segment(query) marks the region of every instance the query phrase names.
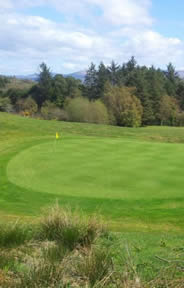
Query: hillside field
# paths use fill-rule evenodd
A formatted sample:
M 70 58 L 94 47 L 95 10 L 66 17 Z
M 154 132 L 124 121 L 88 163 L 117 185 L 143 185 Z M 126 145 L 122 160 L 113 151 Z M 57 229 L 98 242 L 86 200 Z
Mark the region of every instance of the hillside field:
M 121 128 L 109 126 L 51 121 L 47 121 L 25 118 L 4 113 L 0 113 L 0 169 L 1 173 L 0 184 L 1 188 L 0 201 L 0 208 L 2 219 L 10 219 L 18 216 L 27 219 L 40 214 L 41 209 L 57 200 L 62 205 L 69 205 L 73 207 L 79 207 L 87 213 L 97 211 L 107 220 L 111 228 L 116 231 L 173 231 L 182 232 L 184 225 L 184 217 L 183 213 L 184 203 L 183 189 L 184 185 L 183 173 L 184 169 L 184 128 L 156 127 L 134 128 Z M 56 131 L 60 133 L 60 139 L 56 141 L 55 136 Z

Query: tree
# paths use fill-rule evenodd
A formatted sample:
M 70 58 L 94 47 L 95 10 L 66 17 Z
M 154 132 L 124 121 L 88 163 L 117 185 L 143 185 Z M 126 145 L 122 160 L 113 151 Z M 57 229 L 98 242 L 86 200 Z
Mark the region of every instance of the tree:
M 169 63 L 167 66 L 167 71 L 165 73 L 167 80 L 165 85 L 166 89 L 168 95 L 171 96 L 175 97 L 176 95 L 177 84 L 178 78 L 177 74 L 175 70 L 175 67 L 171 64 L 173 63 Z
M 166 95 L 164 95 L 161 100 L 160 105 L 160 112 L 159 116 L 160 116 L 161 125 L 168 125 L 172 126 L 176 125 L 177 120 L 177 116 L 179 112 L 179 107 L 178 107 L 176 99 L 173 98 L 173 97 Z
M 181 80 L 178 84 L 176 92 L 176 97 L 179 103 L 181 109 L 184 110 L 184 80 Z
M 97 75 L 97 97 L 95 97 L 100 99 L 103 98 L 105 86 L 106 83 L 109 79 L 109 72 L 107 68 L 106 67 L 103 62 L 101 62 L 98 68 Z
M 116 63 L 113 61 L 112 61 L 110 66 L 108 67 L 109 75 L 109 80 L 112 86 L 113 85 L 118 85 L 119 83 L 119 78 L 120 66 Z
M 150 124 L 154 124 L 155 125 L 160 123 L 159 120 L 159 116 L 160 102 L 163 95 L 166 94 L 165 84 L 165 80 L 164 73 L 159 69 L 155 69 L 153 66 L 147 70 L 146 76 L 147 84 L 146 82 L 147 87 L 147 91 L 149 95 L 149 100 L 152 108 L 152 112 L 154 116 L 151 121 Z
M 113 86 L 107 82 L 104 97 L 104 102 L 106 105 L 109 111 L 109 113 L 113 115 L 117 125 L 121 126 L 125 126 L 136 127 L 141 125 L 142 119 L 142 106 L 138 98 L 134 95 L 135 89 L 126 87 Z
M 67 77 L 66 79 L 67 87 L 67 91 L 66 93 L 67 97 L 73 98 L 77 97 L 81 97 L 82 95 L 82 84 L 80 80 L 78 79 L 76 79 L 72 77 Z
M 51 96 L 50 101 L 55 103 L 56 106 L 60 107 L 60 108 L 64 106 L 64 104 L 67 94 L 67 82 L 65 78 L 62 75 L 58 74 L 53 78 L 52 83 L 52 98 Z
M 93 100 L 98 98 L 97 89 L 97 73 L 96 69 L 95 64 L 91 63 L 91 64 L 88 70 L 87 71 L 84 82 L 85 86 L 85 95 L 88 99 Z
M 22 98 L 27 98 L 30 92 L 29 90 L 22 89 L 12 88 L 11 89 L 7 89 L 9 90 L 5 92 L 4 95 L 4 96 L 9 98 L 11 102 L 12 105 L 15 105 L 18 100 Z
M 52 88 L 52 76 L 50 70 L 45 63 L 43 63 L 39 65 L 40 71 L 38 78 L 38 86 L 36 90 L 35 88 L 34 98 L 37 103 L 39 108 L 41 108 L 42 104 L 47 100 L 52 100 L 53 91 Z

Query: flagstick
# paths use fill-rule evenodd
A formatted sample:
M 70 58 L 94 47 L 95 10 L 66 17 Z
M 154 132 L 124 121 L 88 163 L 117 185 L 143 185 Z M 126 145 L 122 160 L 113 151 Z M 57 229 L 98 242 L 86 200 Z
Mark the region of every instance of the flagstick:
M 53 152 L 57 151 L 56 150 L 56 137 L 53 143 Z

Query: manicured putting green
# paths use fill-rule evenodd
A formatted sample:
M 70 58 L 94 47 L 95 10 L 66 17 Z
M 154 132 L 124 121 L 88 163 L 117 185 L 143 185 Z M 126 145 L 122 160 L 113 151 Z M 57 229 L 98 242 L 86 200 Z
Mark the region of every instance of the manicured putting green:
M 10 181 L 18 186 L 36 191 L 57 195 L 67 195 L 79 197 L 134 200 L 139 199 L 170 199 L 184 196 L 184 144 L 179 144 L 159 143 L 143 142 L 135 140 L 118 139 L 93 137 L 87 137 L 75 138 L 73 137 L 34 146 L 21 152 L 11 159 L 7 167 L 7 174 Z

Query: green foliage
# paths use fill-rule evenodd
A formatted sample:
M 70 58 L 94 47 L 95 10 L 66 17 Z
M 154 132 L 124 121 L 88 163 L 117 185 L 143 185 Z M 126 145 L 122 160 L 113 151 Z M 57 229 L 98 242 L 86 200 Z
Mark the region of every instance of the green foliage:
M 68 101 L 65 108 L 68 114 L 69 118 L 70 121 L 77 122 L 85 122 L 101 124 L 107 124 L 108 122 L 108 115 L 107 110 L 105 106 L 100 100 L 96 101 L 91 101 L 91 102 L 86 98 L 79 97 L 72 99 L 68 100 Z
M 39 109 L 45 101 L 53 99 L 52 98 L 53 91 L 52 88 L 52 76 L 50 70 L 45 63 L 42 63 L 40 66 L 40 71 L 38 79 L 38 84 L 36 94 L 34 94 L 35 100 L 37 102 Z
M 96 123 L 108 123 L 110 117 L 110 123 L 117 125 L 135 127 L 142 125 L 182 125 L 181 115 L 184 109 L 183 97 L 184 93 L 184 83 L 178 76 L 172 63 L 169 63 L 166 71 L 153 67 L 139 66 L 133 56 L 129 61 L 120 65 L 112 61 L 110 65 L 106 67 L 102 61 L 97 68 L 93 62 L 88 69 L 85 78 L 84 83 L 71 77 L 65 77 L 60 74 L 53 76 L 50 70 L 44 62 L 40 66 L 40 72 L 38 76 L 38 83 L 24 80 L 18 80 L 15 78 L 0 77 L 0 86 L 2 86 L 0 92 L 1 98 L 9 98 L 13 107 L 1 108 L 1 111 L 15 111 L 16 103 L 30 96 L 37 102 L 39 113 L 43 107 L 43 114 L 45 119 L 53 119 L 74 121 Z M 129 88 L 134 89 L 134 93 L 130 92 L 134 97 L 125 96 L 123 102 L 122 112 L 120 116 L 120 111 L 110 109 L 106 101 L 105 103 L 108 109 L 108 118 L 104 107 L 96 103 L 92 105 L 93 101 L 99 100 L 103 101 L 107 90 L 108 83 L 112 86 L 119 87 L 121 89 Z M 160 108 L 166 100 L 170 101 L 170 98 L 164 98 L 164 95 L 168 95 L 173 99 L 177 99 L 177 103 L 179 114 L 176 121 L 166 120 L 160 118 Z M 83 97 L 89 99 L 91 103 L 83 101 Z M 49 103 L 49 110 L 45 107 L 45 103 Z M 71 99 L 79 98 L 72 103 Z M 166 106 L 171 106 L 168 102 Z M 81 106 L 83 111 L 79 111 Z M 61 111 L 55 107 L 62 109 Z M 70 116 L 68 116 L 68 108 Z M 74 111 L 76 105 L 76 112 Z
M 0 111 L 3 112 L 12 112 L 13 110 L 13 106 L 12 106 L 9 98 L 7 97 L 0 97 Z
M 28 96 L 28 90 L 23 89 L 11 88 L 12 89 L 8 89 L 6 93 L 5 91 L 5 96 L 9 98 L 11 102 L 12 105 L 14 105 L 18 102 L 17 101 L 23 98 L 29 97 Z
M 67 113 L 59 108 L 53 103 L 49 101 L 45 101 L 42 106 L 41 110 L 41 114 L 44 119 L 49 120 L 55 119 L 56 120 L 67 120 L 68 118 Z
M 82 86 L 81 81 L 72 77 L 68 77 L 64 79 L 66 79 L 67 86 L 66 97 L 74 98 L 78 97 L 82 97 Z
M 59 107 L 63 107 L 65 100 L 65 99 L 67 95 L 67 84 L 66 80 L 63 76 L 58 74 L 59 75 L 55 75 L 55 76 L 52 80 L 52 97 L 49 99 L 53 102 Z
M 161 100 L 160 105 L 160 115 L 161 125 L 168 125 L 172 126 L 176 125 L 177 121 L 177 115 L 179 111 L 179 109 L 177 103 L 175 99 L 167 95 L 164 95 Z
M 171 64 L 173 63 L 169 63 L 167 66 L 167 70 L 165 74 L 166 74 L 167 79 L 165 84 L 166 90 L 168 95 L 171 96 L 176 97 L 177 81 L 179 80 L 177 76 L 177 72 L 176 74 L 175 69 L 173 65 Z
M 180 81 L 178 84 L 176 94 L 177 92 L 176 97 L 177 99 L 181 110 L 184 111 L 184 80 Z
M 19 99 L 16 104 L 16 110 L 19 112 L 24 112 L 28 114 L 29 116 L 33 115 L 37 112 L 38 108 L 38 106 L 36 102 L 29 96 L 29 97 L 25 99 L 23 98 Z
M 116 63 L 113 61 L 112 61 L 110 66 L 108 68 L 109 76 L 109 80 L 112 86 L 113 85 L 118 85 L 119 83 L 119 74 L 120 66 Z
M 124 86 L 125 87 L 112 86 L 108 84 L 106 84 L 106 88 L 104 96 L 104 101 L 107 106 L 109 110 L 113 115 L 116 120 L 117 125 L 122 126 L 137 127 L 141 125 L 142 117 L 142 107 L 140 102 L 138 98 L 135 98 L 137 97 L 133 95 L 133 90 Z
M 89 99 L 91 100 L 98 99 L 97 88 L 97 73 L 96 68 L 94 63 L 91 63 L 90 67 L 89 68 L 86 73 L 84 84 L 85 84 L 85 96 Z
M 6 86 L 9 82 L 10 81 L 8 77 L 2 76 L 0 76 L 0 89 L 6 87 Z
M 176 126 L 178 126 L 183 127 L 184 125 L 184 112 L 179 112 L 178 114 L 177 112 L 176 119 L 176 124 L 175 122 Z

